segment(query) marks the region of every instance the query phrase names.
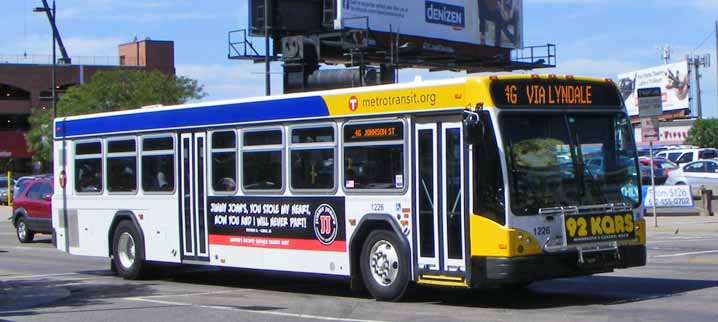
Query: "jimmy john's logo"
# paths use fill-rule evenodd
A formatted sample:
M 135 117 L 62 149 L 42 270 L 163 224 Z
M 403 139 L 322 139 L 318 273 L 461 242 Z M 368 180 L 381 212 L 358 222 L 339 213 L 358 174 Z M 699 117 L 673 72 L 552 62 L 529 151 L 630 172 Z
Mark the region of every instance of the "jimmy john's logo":
M 567 216 L 565 220 L 565 227 L 567 242 L 569 244 L 610 241 L 630 239 L 635 238 L 635 226 L 632 214 L 612 214 L 608 215 L 577 215 Z
M 313 219 L 314 233 L 318 240 L 324 245 L 329 245 L 333 243 L 337 235 L 338 227 L 337 215 L 332 207 L 327 204 L 323 204 L 318 207 L 314 213 Z

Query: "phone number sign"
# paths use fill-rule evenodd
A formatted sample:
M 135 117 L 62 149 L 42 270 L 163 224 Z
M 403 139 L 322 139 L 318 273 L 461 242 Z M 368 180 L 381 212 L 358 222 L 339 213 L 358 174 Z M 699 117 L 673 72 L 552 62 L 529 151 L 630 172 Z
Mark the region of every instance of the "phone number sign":
M 693 197 L 692 199 L 691 189 L 689 185 L 664 185 L 660 186 L 656 186 L 655 196 L 657 208 L 671 208 L 694 207 Z M 644 186 L 643 189 L 644 203 L 644 207 L 653 207 L 653 189 L 649 186 Z

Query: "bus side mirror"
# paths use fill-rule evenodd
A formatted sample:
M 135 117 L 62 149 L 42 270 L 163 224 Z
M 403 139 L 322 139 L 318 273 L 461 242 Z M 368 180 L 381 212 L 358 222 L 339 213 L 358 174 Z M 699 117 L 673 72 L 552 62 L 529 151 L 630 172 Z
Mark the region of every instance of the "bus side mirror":
M 472 110 L 466 109 L 468 110 L 464 110 L 463 117 L 463 121 L 464 131 L 466 138 L 470 138 L 483 137 L 485 131 L 484 124 L 482 123 L 478 113 Z

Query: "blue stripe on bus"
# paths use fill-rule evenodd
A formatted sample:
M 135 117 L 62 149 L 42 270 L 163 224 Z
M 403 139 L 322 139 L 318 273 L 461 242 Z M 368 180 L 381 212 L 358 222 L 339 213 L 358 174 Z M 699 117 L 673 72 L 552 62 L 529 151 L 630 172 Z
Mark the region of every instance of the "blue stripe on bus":
M 240 103 L 182 109 L 164 110 L 147 110 L 142 112 L 65 121 L 65 137 L 93 135 L 109 133 L 172 129 L 235 123 L 304 118 L 321 117 L 330 115 L 323 99 L 319 96 L 297 98 L 256 102 Z M 62 137 L 62 122 L 57 122 L 55 137 Z

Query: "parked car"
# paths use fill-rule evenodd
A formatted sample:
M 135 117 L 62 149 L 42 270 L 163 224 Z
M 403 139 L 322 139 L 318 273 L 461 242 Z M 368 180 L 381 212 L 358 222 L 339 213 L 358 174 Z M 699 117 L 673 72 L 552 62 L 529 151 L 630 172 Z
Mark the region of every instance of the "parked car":
M 32 181 L 32 179 L 36 178 L 36 176 L 25 176 L 18 178 L 15 182 L 13 186 L 12 193 L 13 200 L 14 202 L 16 196 Z
M 676 164 L 666 159 L 660 158 L 654 158 L 653 163 L 655 183 L 656 185 L 660 185 L 665 183 L 668 177 L 669 172 L 677 169 L 678 167 Z M 650 185 L 651 183 L 650 173 L 651 159 L 642 157 L 639 160 L 639 164 L 641 167 L 641 172 L 642 184 L 646 185 Z
M 12 221 L 16 229 L 18 240 L 23 243 L 31 242 L 33 240 L 35 233 L 52 233 L 51 210 L 51 202 L 53 191 L 53 181 L 51 177 L 35 178 L 21 191 L 13 202 L 13 214 Z
M 699 148 L 695 149 L 678 149 L 661 151 L 654 156 L 664 158 L 676 163 L 680 164 L 684 164 L 693 161 L 704 159 L 713 159 L 718 157 L 718 150 L 710 148 Z
M 8 202 L 8 178 L 4 176 L 0 178 L 0 204 L 7 204 Z M 11 179 L 11 186 L 14 185 L 15 181 Z
M 670 171 L 666 184 L 673 185 L 678 185 L 687 184 L 695 187 L 704 186 L 715 191 L 718 186 L 718 160 L 699 160 L 681 166 L 676 170 Z

